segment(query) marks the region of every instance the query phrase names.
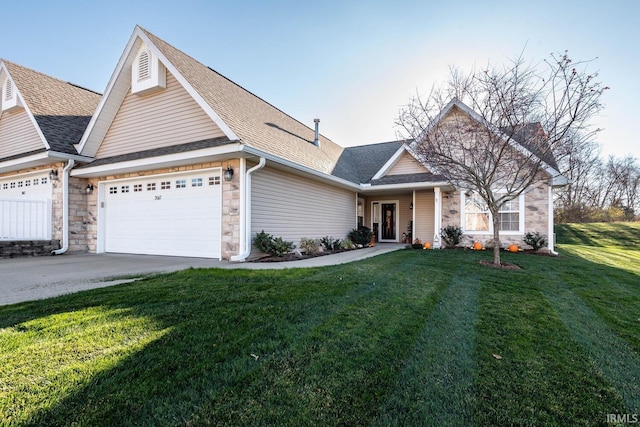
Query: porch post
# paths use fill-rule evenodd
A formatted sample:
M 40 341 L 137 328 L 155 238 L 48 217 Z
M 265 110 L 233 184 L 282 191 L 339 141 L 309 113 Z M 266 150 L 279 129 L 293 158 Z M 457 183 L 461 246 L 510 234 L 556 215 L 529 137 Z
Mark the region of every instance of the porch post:
M 416 194 L 415 190 L 413 190 L 412 195 L 412 201 L 411 203 L 413 207 L 412 212 L 412 231 L 411 242 L 409 243 L 413 243 L 416 237 L 416 212 L 417 208 L 416 203 Z
M 441 215 L 442 209 L 441 196 L 441 192 L 440 187 L 434 187 L 434 231 L 433 248 L 441 248 L 440 231 L 442 225 L 442 220 Z

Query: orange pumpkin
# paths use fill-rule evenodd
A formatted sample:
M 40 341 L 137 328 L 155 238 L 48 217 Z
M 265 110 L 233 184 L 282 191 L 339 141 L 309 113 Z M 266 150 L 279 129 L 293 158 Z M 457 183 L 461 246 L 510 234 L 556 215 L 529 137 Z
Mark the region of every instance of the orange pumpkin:
M 482 244 L 480 242 L 476 241 L 473 245 L 473 249 L 476 250 L 482 250 Z
M 426 250 L 431 248 L 431 246 L 429 242 L 425 242 L 423 246 L 423 250 L 424 249 Z
M 517 252 L 519 251 L 519 247 L 515 244 L 510 244 L 512 245 L 508 246 L 508 251 L 511 252 Z

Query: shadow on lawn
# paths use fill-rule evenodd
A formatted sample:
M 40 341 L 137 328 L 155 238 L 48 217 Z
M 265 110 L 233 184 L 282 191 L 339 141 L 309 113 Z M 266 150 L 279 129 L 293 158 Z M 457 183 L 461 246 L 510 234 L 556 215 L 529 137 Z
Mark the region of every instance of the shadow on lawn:
M 112 309 L 128 308 L 128 315 L 151 318 L 169 332 L 111 368 L 99 374 L 54 405 L 38 414 L 25 425 L 67 425 L 76 422 L 83 425 L 182 424 L 277 424 L 316 423 L 369 424 L 375 420 L 387 396 L 404 394 L 392 388 L 426 321 L 448 284 L 428 291 L 407 285 L 451 266 L 425 265 L 421 254 L 414 264 L 390 269 L 394 261 L 408 259 L 397 252 L 365 263 L 340 268 L 346 279 L 340 284 L 332 269 L 315 270 L 313 275 L 297 271 L 262 282 L 252 282 L 252 272 L 222 272 L 213 280 L 211 275 L 197 270 L 108 289 L 97 290 L 41 302 L 22 304 L 4 309 L 0 327 L 15 326 L 35 317 L 102 305 Z M 529 272 L 536 268 L 540 274 L 554 274 L 554 263 L 570 260 L 533 257 L 514 256 Z M 629 284 L 637 283 L 638 275 L 598 264 L 590 268 Z M 519 280 L 537 280 L 521 272 L 491 271 L 479 266 L 475 254 L 467 267 L 479 274 L 518 275 Z M 397 297 L 397 320 L 389 320 L 385 309 Z M 377 346 L 358 348 L 361 340 L 376 337 Z M 170 283 L 177 278 L 185 281 L 185 286 L 177 291 Z M 406 414 L 385 414 L 387 420 L 400 419 Z M 211 281 L 211 287 L 202 287 L 203 281 Z M 398 277 L 401 270 L 406 272 L 406 277 Z M 326 361 L 341 361 L 334 366 Z M 132 299 L 131 289 L 137 289 Z M 416 295 L 402 295 L 410 291 Z

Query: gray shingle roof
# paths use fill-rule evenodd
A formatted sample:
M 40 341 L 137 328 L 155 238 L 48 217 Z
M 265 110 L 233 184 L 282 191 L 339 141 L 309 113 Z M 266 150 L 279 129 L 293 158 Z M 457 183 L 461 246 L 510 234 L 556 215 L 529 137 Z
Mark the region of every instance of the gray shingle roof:
M 368 145 L 349 147 L 345 149 L 332 173 L 335 176 L 357 183 L 369 183 L 373 177 L 398 150 L 403 145 L 403 141 L 393 141 L 389 142 Z
M 177 145 L 170 146 L 135 152 L 120 155 L 97 159 L 90 163 L 77 168 L 79 169 L 97 166 L 141 159 L 160 156 L 187 152 L 200 149 L 215 147 L 228 144 L 230 142 L 228 138 L 224 137 L 221 137 Z
M 24 100 L 25 104 L 29 108 L 48 143 L 51 150 L 68 154 L 78 154 L 73 145 L 79 142 L 99 102 L 101 95 L 97 93 L 8 61 L 2 60 Z
M 448 180 L 445 176 L 428 173 L 419 173 L 415 174 L 388 175 L 378 179 L 371 180 L 371 186 L 382 185 L 402 184 L 411 183 L 421 183 L 425 182 L 429 183 L 438 182 L 443 182 Z

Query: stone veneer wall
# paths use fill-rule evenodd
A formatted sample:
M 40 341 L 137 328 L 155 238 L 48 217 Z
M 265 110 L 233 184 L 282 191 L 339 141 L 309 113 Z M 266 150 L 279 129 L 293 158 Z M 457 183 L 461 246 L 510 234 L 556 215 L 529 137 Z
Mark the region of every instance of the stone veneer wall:
M 110 175 L 101 178 L 81 179 L 75 179 L 73 186 L 73 192 L 79 193 L 72 198 L 76 203 L 71 204 L 70 218 L 74 219 L 70 228 L 73 233 L 72 241 L 75 248 L 86 250 L 96 253 L 98 228 L 97 222 L 98 214 L 98 183 L 104 181 L 170 173 L 182 172 L 219 167 L 226 169 L 227 165 L 231 166 L 235 172 L 233 180 L 229 182 L 222 180 L 222 231 L 221 254 L 223 259 L 228 259 L 239 252 L 240 236 L 240 190 L 239 186 L 240 174 L 240 163 L 238 158 L 223 162 L 213 162 L 177 167 L 158 169 L 140 172 Z M 90 184 L 94 185 L 94 192 L 86 196 L 85 188 Z
M 60 240 L 36 240 L 34 241 L 0 241 L 0 258 L 10 258 L 32 256 L 51 256 L 51 252 L 60 248 Z
M 524 247 L 523 238 L 525 233 L 530 232 L 538 232 L 553 240 L 554 236 L 547 236 L 548 232 L 548 219 L 549 205 L 548 194 L 549 184 L 542 181 L 525 193 L 525 229 L 522 234 L 512 235 L 502 234 L 500 237 L 502 247 L 506 247 L 512 244 L 516 244 L 521 247 Z M 462 226 L 461 221 L 460 191 L 447 193 L 443 196 L 442 211 L 442 228 L 451 225 Z M 471 246 L 475 241 L 479 241 L 484 244 L 493 239 L 493 234 L 464 234 L 461 244 L 464 246 Z

